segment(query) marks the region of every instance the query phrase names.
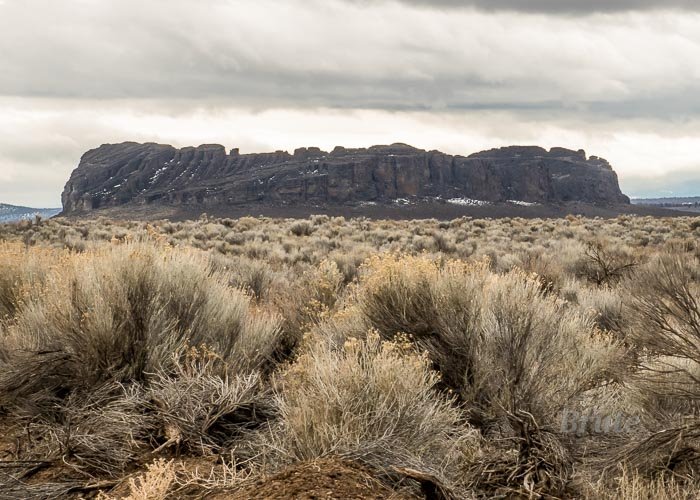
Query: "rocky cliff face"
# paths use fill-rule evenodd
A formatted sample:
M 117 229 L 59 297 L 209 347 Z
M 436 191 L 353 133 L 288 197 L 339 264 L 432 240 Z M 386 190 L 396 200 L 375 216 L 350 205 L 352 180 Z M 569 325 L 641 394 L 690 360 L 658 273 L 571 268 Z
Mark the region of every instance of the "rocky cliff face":
M 517 201 L 546 204 L 573 201 L 607 205 L 628 204 L 630 200 L 621 193 L 616 175 L 607 161 L 596 157 L 587 157 L 583 151 L 554 148 L 549 151 L 538 147 L 508 147 L 473 154 L 467 157 L 417 149 L 403 144 L 356 149 L 336 148 L 330 153 L 316 148 L 300 148 L 292 154 L 285 152 L 240 155 L 237 148 L 227 153 L 222 145 L 207 145 L 177 149 L 169 145 L 124 143 L 113 145 L 104 145 L 85 154 L 71 176 L 62 195 L 64 215 L 127 204 L 151 204 L 216 206 L 261 204 L 281 206 L 292 205 L 338 205 L 368 202 L 390 203 L 398 199 L 444 199 L 464 198 L 494 202 Z

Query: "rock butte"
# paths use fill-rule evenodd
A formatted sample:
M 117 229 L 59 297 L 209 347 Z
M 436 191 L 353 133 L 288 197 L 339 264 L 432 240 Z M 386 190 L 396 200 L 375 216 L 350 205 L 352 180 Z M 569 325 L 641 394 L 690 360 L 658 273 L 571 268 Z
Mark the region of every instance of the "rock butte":
M 578 201 L 598 205 L 629 205 L 629 198 L 620 191 L 617 175 L 606 160 L 577 151 L 561 148 L 545 149 L 533 146 L 513 146 L 461 156 L 422 150 L 403 144 L 356 149 L 337 147 L 330 153 L 316 148 L 299 148 L 292 154 L 283 151 L 261 154 L 240 154 L 237 148 L 227 153 L 222 145 L 207 145 L 177 149 L 169 145 L 128 143 L 104 145 L 85 153 L 66 185 L 62 197 L 64 214 L 69 215 L 103 208 L 134 204 L 217 206 L 293 205 L 334 206 L 371 202 L 386 205 L 397 199 L 414 199 L 432 200 L 462 198 L 498 203 L 513 200 L 531 203 L 554 204 Z

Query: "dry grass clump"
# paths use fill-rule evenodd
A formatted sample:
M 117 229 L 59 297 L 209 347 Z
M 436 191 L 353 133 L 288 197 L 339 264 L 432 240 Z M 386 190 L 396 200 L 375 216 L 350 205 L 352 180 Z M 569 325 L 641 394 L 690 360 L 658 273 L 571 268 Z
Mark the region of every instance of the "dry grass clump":
M 48 249 L 39 249 L 28 253 L 19 243 L 0 243 L 0 280 L 0 322 L 12 320 L 24 300 L 32 296 L 42 285 L 46 276 L 47 262 L 59 261 L 63 258 L 59 252 Z
M 595 328 L 590 316 L 558 298 L 545 294 L 541 289 L 538 280 L 521 272 L 515 271 L 489 281 L 484 288 L 484 303 L 480 327 L 484 340 L 477 353 L 477 373 L 474 386 L 476 393 L 485 393 L 489 404 L 507 409 L 511 412 L 525 411 L 531 414 L 539 424 L 554 425 L 553 418 L 566 406 L 571 404 L 585 392 L 602 383 L 618 359 L 618 350 L 610 338 Z
M 515 270 L 504 275 L 494 275 L 484 263 L 439 262 L 423 257 L 384 257 L 369 261 L 366 279 L 360 281 L 358 293 L 359 306 L 365 320 L 385 338 L 407 335 L 426 351 L 446 386 L 457 393 L 468 408 L 471 422 L 486 435 L 509 440 L 518 450 L 517 460 L 502 465 L 508 469 L 500 479 L 512 490 L 533 493 L 562 494 L 572 471 L 573 454 L 558 435 L 562 410 L 578 403 L 586 393 L 605 381 L 619 357 L 618 349 L 609 336 L 597 330 L 590 315 L 543 291 L 539 279 Z M 485 469 L 493 469 L 499 466 L 491 462 Z
M 312 234 L 314 230 L 314 226 L 308 221 L 301 220 L 293 223 L 290 228 L 291 233 L 296 236 L 308 236 Z
M 700 261 L 696 258 L 673 254 L 661 254 L 637 273 L 628 307 L 638 314 L 639 327 L 636 331 L 635 339 L 655 354 L 680 357 L 696 362 L 700 362 Z
M 48 273 L 43 293 L 27 300 L 3 342 L 3 349 L 10 358 L 3 364 L 4 372 L 0 377 L 0 392 L 4 404 L 24 404 L 35 396 L 46 393 L 55 394 L 83 387 L 90 388 L 108 381 L 144 382 L 152 372 L 171 372 L 176 366 L 175 361 L 193 346 L 207 345 L 226 361 L 228 367 L 236 372 L 247 372 L 263 367 L 274 352 L 280 323 L 274 315 L 254 310 L 247 295 L 230 287 L 216 274 L 211 271 L 202 257 L 190 252 L 159 251 L 150 244 L 130 244 L 110 247 L 72 258 Z
M 481 293 L 483 285 L 489 275 L 487 262 L 468 263 L 450 260 L 443 267 L 440 262 L 426 257 L 413 257 L 377 256 L 368 260 L 364 272 L 365 276 L 358 291 L 358 305 L 364 320 L 386 340 L 392 340 L 397 334 L 403 334 L 415 341 L 420 348 L 429 352 L 434 365 L 440 372 L 444 383 L 459 393 L 472 374 L 475 351 L 480 333 L 478 327 L 481 304 Z
M 671 477 L 664 477 L 650 478 L 626 467 L 622 467 L 619 475 L 612 484 L 593 484 L 586 488 L 589 497 L 604 500 L 692 500 L 700 497 L 700 484 L 689 484 L 681 480 Z
M 607 286 L 601 287 L 582 286 L 576 283 L 571 286 L 575 289 L 573 299 L 584 311 L 588 311 L 594 316 L 596 324 L 600 330 L 614 333 L 618 339 L 623 339 L 629 326 L 627 323 L 628 319 L 624 306 L 624 301 L 623 296 L 625 293 L 621 289 Z
M 361 461 L 388 477 L 399 477 L 403 468 L 413 469 L 437 479 L 448 488 L 458 488 L 460 480 L 460 463 L 478 451 L 476 433 L 461 423 L 461 413 L 450 399 L 434 392 L 440 376 L 429 368 L 428 358 L 414 351 L 408 343 L 382 342 L 377 334 L 369 333 L 364 340 L 349 339 L 337 350 L 323 342 L 314 343 L 282 376 L 276 394 L 280 418 L 267 435 L 265 445 L 269 450 L 271 462 L 282 463 L 310 460 L 329 455 L 339 455 Z
M 648 473 L 673 473 L 694 478 L 700 467 L 700 423 L 697 419 L 700 409 L 700 268 L 697 258 L 675 254 L 661 254 L 639 271 L 632 286 L 632 292 L 627 303 L 635 321 L 630 338 L 635 342 L 639 356 L 638 367 L 632 379 L 639 404 L 644 411 L 646 432 L 638 438 L 638 442 L 629 445 L 620 453 L 632 464 Z
M 189 362 L 172 375 L 160 374 L 151 384 L 148 392 L 158 428 L 163 430 L 166 441 L 157 448 L 161 450 L 169 448 L 200 455 L 224 454 L 248 433 L 262 425 L 274 416 L 274 406 L 259 374 L 255 372 L 246 375 L 222 376 L 211 370 L 211 361 Z M 200 353 L 193 353 L 196 358 L 202 357 Z
M 81 470 L 112 477 L 120 473 L 146 449 L 146 444 L 155 430 L 152 416 L 144 411 L 150 404 L 146 394 L 136 386 L 127 387 L 114 383 L 97 387 L 89 393 L 72 393 L 63 401 L 57 400 L 53 414 L 23 415 L 26 422 L 27 444 L 37 458 L 57 457 Z
M 299 276 L 296 283 L 290 284 L 269 299 L 285 318 L 282 324 L 283 340 L 283 357 L 290 357 L 301 341 L 304 334 L 331 312 L 340 298 L 344 284 L 343 276 L 334 261 L 324 260 L 317 266 L 306 270 Z
M 619 489 L 606 498 L 628 500 L 644 499 L 653 500 L 692 500 L 700 497 L 700 486 L 696 485 L 688 485 L 672 479 L 660 479 L 650 480 L 640 475 L 622 476 L 619 485 Z
M 0 408 L 26 423 L 31 453 L 63 458 L 84 469 L 109 474 L 118 473 L 132 461 L 136 454 L 163 441 L 203 452 L 228 446 L 243 431 L 259 424 L 269 415 L 259 377 L 272 369 L 281 344 L 280 318 L 253 306 L 247 294 L 228 286 L 222 276 L 211 270 L 205 257 L 186 251 L 173 251 L 145 243 L 132 243 L 64 257 L 61 262 L 44 263 L 46 276 L 41 293 L 25 298 L 0 339 Z M 205 359 L 195 364 L 191 360 L 193 349 L 202 347 Z
M 274 270 L 263 261 L 251 259 L 244 256 L 231 257 L 217 253 L 210 256 L 210 264 L 213 270 L 226 278 L 230 286 L 244 290 L 251 295 L 258 302 L 264 302 L 268 300 L 275 287 L 287 280 L 286 272 Z
M 530 412 L 541 422 L 552 419 L 563 406 L 603 379 L 616 357 L 615 345 L 595 328 L 590 315 L 542 291 L 538 278 L 516 271 L 501 276 L 491 273 L 485 263 L 439 262 L 423 257 L 398 258 L 386 257 L 369 261 L 367 275 L 358 292 L 360 309 L 366 321 L 385 338 L 390 339 L 399 334 L 405 334 L 428 352 L 435 366 L 441 373 L 445 384 L 482 413 L 478 418 L 497 419 L 503 408 L 511 413 L 517 410 Z
M 129 478 L 129 495 L 121 497 L 124 500 L 166 500 L 169 496 L 176 479 L 176 470 L 173 460 L 158 459 L 146 466 L 146 472 L 137 478 Z M 109 495 L 104 494 L 99 497 L 102 500 L 113 500 L 116 498 Z
M 621 249 L 609 249 L 599 242 L 588 244 L 585 253 L 585 257 L 580 263 L 580 267 L 578 271 L 582 276 L 599 286 L 609 284 L 615 284 L 628 275 L 633 268 L 639 264 L 633 256 Z

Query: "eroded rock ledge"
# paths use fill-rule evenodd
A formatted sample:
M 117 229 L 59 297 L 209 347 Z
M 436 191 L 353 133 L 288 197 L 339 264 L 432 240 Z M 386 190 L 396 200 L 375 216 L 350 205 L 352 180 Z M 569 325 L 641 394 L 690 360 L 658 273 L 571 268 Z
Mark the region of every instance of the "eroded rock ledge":
M 240 154 L 237 148 L 227 153 L 222 145 L 204 145 L 179 149 L 167 145 L 128 143 L 101 146 L 86 153 L 66 184 L 62 197 L 64 215 L 129 204 L 196 205 L 208 206 L 265 204 L 270 205 L 338 205 L 358 203 L 391 203 L 397 199 L 452 199 L 459 198 L 498 202 L 513 200 L 531 203 L 552 204 L 575 201 L 603 205 L 629 204 L 629 200 L 620 190 L 616 173 L 606 160 L 568 149 L 513 146 L 476 153 L 468 156 L 450 155 L 437 151 L 426 151 L 403 144 L 356 149 L 337 147 L 330 153 L 316 148 L 299 148 L 292 154 L 283 151 L 261 154 Z

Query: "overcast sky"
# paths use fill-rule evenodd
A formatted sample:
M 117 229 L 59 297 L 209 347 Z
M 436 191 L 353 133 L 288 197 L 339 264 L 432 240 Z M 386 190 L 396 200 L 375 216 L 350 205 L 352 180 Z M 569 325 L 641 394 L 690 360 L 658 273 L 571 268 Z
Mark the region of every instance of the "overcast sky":
M 130 140 L 162 142 L 182 146 L 216 142 L 250 153 L 307 146 L 364 146 L 398 141 L 459 155 L 510 144 L 565 146 L 608 158 L 620 175 L 623 190 L 633 196 L 700 195 L 700 2 L 693 0 L 403 0 L 0 0 L 0 202 L 38 206 L 58 206 L 63 185 L 85 151 L 101 144 Z

